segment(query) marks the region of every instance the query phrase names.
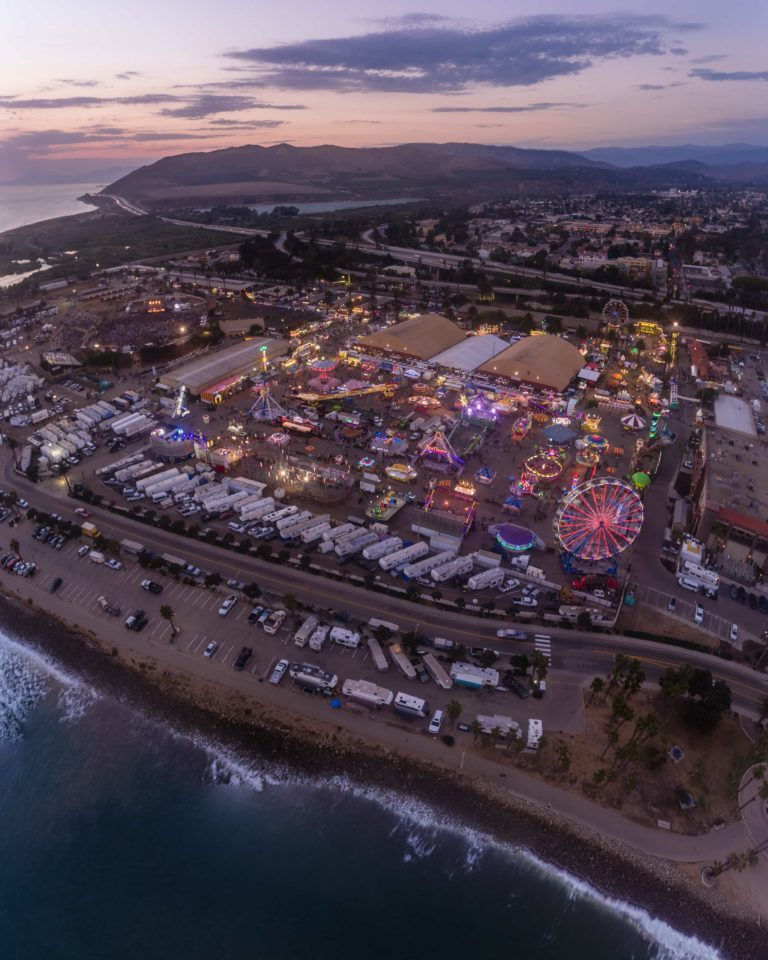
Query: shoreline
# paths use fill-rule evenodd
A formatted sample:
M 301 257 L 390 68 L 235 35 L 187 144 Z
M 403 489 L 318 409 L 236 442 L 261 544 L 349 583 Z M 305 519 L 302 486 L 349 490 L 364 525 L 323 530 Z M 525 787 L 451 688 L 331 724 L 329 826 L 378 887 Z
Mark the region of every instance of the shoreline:
M 520 795 L 501 790 L 489 780 L 471 781 L 462 774 L 377 744 L 324 722 L 322 731 L 288 710 L 275 710 L 211 681 L 203 684 L 163 668 L 142 669 L 109 652 L 96 636 L 4 591 L 5 604 L 0 615 L 0 626 L 21 642 L 45 653 L 87 682 L 154 721 L 166 723 L 187 734 L 195 734 L 236 754 L 268 764 L 277 764 L 309 782 L 342 778 L 366 791 L 380 792 L 380 803 L 393 794 L 417 799 L 435 811 L 437 826 L 445 816 L 460 830 L 473 829 L 500 844 L 523 849 L 554 871 L 562 871 L 594 888 L 602 897 L 635 907 L 681 932 L 741 960 L 764 955 L 764 933 L 756 922 L 735 908 L 716 889 L 707 890 L 673 864 L 640 854 Z

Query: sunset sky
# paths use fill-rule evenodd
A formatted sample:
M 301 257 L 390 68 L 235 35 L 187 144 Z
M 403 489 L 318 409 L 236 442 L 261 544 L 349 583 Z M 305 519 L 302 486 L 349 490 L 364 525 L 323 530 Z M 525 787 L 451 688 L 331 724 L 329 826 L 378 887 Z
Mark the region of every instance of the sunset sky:
M 575 149 L 601 145 L 746 142 L 768 144 L 768 4 L 763 0 L 678 0 L 677 4 L 643 3 L 643 14 L 623 11 L 619 4 L 597 0 L 492 0 L 477 6 L 450 0 L 391 1 L 384 6 L 349 0 L 320 3 L 315 0 L 222 0 L 218 3 L 135 0 L 125 5 L 92 0 L 38 0 L 33 4 L 12 3 L 4 11 L 2 86 L 0 90 L 0 182 L 31 181 L 113 167 L 138 165 L 169 154 L 254 143 L 385 145 L 413 141 L 464 141 Z

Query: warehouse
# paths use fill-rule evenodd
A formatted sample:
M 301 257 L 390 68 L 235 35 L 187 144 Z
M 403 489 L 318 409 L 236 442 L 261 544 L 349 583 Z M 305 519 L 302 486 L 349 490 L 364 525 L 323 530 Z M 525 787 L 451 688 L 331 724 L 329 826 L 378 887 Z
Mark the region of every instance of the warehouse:
M 198 396 L 205 401 L 217 404 L 247 386 L 251 378 L 268 368 L 273 361 L 287 352 L 289 344 L 285 339 L 260 338 L 242 342 L 214 353 L 208 353 L 189 363 L 164 372 L 160 378 L 160 383 L 173 390 L 184 387 L 194 396 Z
M 509 346 L 508 342 L 495 335 L 487 335 L 469 336 L 450 348 L 439 353 L 431 358 L 430 362 L 444 367 L 471 372 L 501 353 Z
M 438 314 L 424 314 L 385 328 L 372 334 L 360 338 L 359 345 L 366 350 L 378 351 L 411 359 L 427 360 L 439 353 L 447 350 L 465 339 L 467 333 L 447 318 Z
M 478 368 L 478 372 L 519 383 L 529 384 L 541 388 L 547 388 L 560 392 L 565 390 L 583 366 L 584 358 L 578 349 L 563 338 L 547 335 L 528 337 L 508 347 Z

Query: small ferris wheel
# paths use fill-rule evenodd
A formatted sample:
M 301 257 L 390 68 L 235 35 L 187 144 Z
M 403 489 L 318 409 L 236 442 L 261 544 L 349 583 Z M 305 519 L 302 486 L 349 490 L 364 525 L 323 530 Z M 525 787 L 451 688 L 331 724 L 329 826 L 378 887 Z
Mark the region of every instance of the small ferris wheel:
M 625 324 L 629 318 L 629 311 L 627 306 L 623 301 L 616 299 L 610 299 L 605 305 L 602 311 L 602 318 L 604 323 L 609 326 L 619 327 Z

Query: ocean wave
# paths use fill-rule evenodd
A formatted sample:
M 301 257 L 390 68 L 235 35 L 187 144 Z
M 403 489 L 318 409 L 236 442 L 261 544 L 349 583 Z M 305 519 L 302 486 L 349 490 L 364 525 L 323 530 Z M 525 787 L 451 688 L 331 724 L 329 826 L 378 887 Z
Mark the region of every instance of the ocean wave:
M 208 760 L 203 776 L 206 782 L 264 793 L 266 788 L 298 787 L 327 793 L 332 804 L 349 797 L 375 805 L 397 819 L 391 835 L 404 841 L 404 859 L 410 861 L 426 859 L 434 855 L 441 836 L 451 835 L 462 840 L 463 857 L 450 872 L 474 872 L 492 851 L 535 869 L 541 877 L 563 887 L 572 901 L 588 902 L 619 917 L 636 929 L 656 950 L 656 960 L 724 960 L 724 954 L 713 946 L 684 933 L 629 902 L 603 894 L 590 883 L 546 861 L 527 848 L 500 841 L 420 799 L 394 791 L 355 782 L 347 776 L 313 777 L 300 775 L 281 765 L 255 762 L 209 737 L 161 722 L 166 733 L 200 749 Z M 98 692 L 38 651 L 0 631 L 0 741 L 19 739 L 30 710 L 49 692 L 51 680 L 60 685 L 59 704 L 64 719 L 80 717 L 99 696 Z
M 680 931 L 641 907 L 603 893 L 590 883 L 542 859 L 527 847 L 503 842 L 452 817 L 444 810 L 439 810 L 422 800 L 390 790 L 358 783 L 344 775 L 326 777 L 303 777 L 278 768 L 256 768 L 248 761 L 210 741 L 205 741 L 204 747 L 215 760 L 220 782 L 252 787 L 260 792 L 266 787 L 294 786 L 322 791 L 339 803 L 344 796 L 374 804 L 396 818 L 390 837 L 404 839 L 403 861 L 408 862 L 430 858 L 438 847 L 440 835 L 451 835 L 463 841 L 464 858 L 451 873 L 471 873 L 477 870 L 491 851 L 503 855 L 518 864 L 524 863 L 537 872 L 541 878 L 557 884 L 573 902 L 587 902 L 624 920 L 648 941 L 655 952 L 655 960 L 725 960 L 725 955 L 715 947 Z
M 68 672 L 43 653 L 0 630 L 0 741 L 10 742 L 21 738 L 26 721 L 32 709 L 50 692 L 52 683 L 58 688 L 59 719 L 63 722 L 75 720 L 82 716 L 100 697 L 97 690 L 75 675 Z

